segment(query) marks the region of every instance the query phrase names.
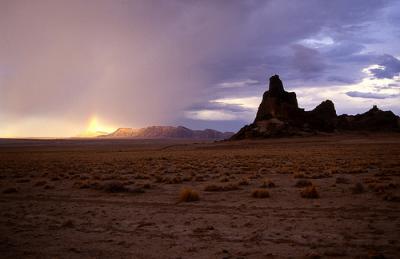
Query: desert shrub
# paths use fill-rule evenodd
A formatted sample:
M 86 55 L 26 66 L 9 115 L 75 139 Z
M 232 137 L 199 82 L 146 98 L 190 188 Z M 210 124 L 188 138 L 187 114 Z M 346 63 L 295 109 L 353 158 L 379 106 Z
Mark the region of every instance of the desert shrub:
M 44 187 L 44 189 L 48 190 L 53 189 L 55 189 L 54 185 L 46 184 Z
M 17 193 L 19 191 L 14 187 L 10 187 L 3 190 L 4 195 L 5 194 Z
M 125 192 L 129 192 L 129 188 L 126 187 L 122 182 L 118 181 L 108 181 L 103 183 L 98 187 L 98 188 L 106 192 L 115 193 Z
M 301 197 L 311 199 L 319 198 L 320 197 L 317 191 L 315 186 L 309 186 L 307 187 L 300 192 Z
M 267 169 L 263 167 L 259 169 L 258 172 L 260 174 L 268 172 L 267 171 Z
M 27 179 L 23 178 L 25 179 L 20 179 L 15 182 L 17 183 L 25 183 L 30 182 L 30 179 Z
M 183 182 L 182 178 L 180 176 L 176 176 L 168 179 L 170 180 L 166 183 L 173 184 L 179 184 Z
M 204 177 L 202 176 L 197 176 L 196 178 L 195 176 L 195 181 L 201 182 L 205 181 Z
M 229 182 L 229 178 L 227 177 L 221 177 L 219 181 L 222 182 Z
M 301 172 L 297 172 L 293 174 L 293 177 L 296 178 L 306 178 L 305 174 Z
M 198 201 L 199 199 L 199 195 L 196 191 L 189 188 L 185 188 L 181 190 L 179 196 L 179 202 L 189 202 Z
M 370 177 L 368 178 L 364 178 L 363 181 L 365 184 L 375 183 L 379 183 L 380 182 L 379 180 L 375 178 Z
M 155 178 L 155 182 L 158 183 L 162 183 L 163 181 L 163 177 L 159 175 L 156 175 Z
M 188 181 L 192 181 L 193 177 L 194 176 L 188 175 L 182 177 L 182 181 L 187 182 Z
M 240 189 L 238 185 L 236 184 L 226 184 L 222 185 L 214 184 L 210 184 L 212 185 L 207 185 L 204 189 L 204 191 L 212 192 L 229 191 L 238 190 Z
M 253 179 L 258 179 L 262 177 L 262 175 L 258 173 L 255 173 L 253 174 L 248 178 Z
M 150 183 L 144 183 L 142 186 L 142 188 L 147 189 L 151 189 L 152 187 Z
M 309 178 L 313 179 L 317 179 L 330 178 L 332 177 L 332 174 L 329 172 L 322 172 L 324 173 L 315 174 L 310 176 Z
M 246 178 L 241 178 L 243 179 L 239 180 L 238 185 L 243 185 L 241 186 L 245 185 L 249 185 L 250 183 L 248 179 Z
M 76 183 L 77 186 L 81 189 L 98 189 L 100 186 L 99 182 L 95 181 L 94 182 L 86 180 L 85 181 L 79 182 Z
M 142 174 L 138 174 L 133 178 L 138 179 L 149 179 L 149 176 Z
M 255 198 L 266 198 L 270 197 L 270 195 L 268 191 L 264 189 L 256 189 L 252 191 L 251 196 Z
M 337 177 L 336 180 L 336 184 L 348 184 L 350 183 L 349 179 L 348 179 L 344 177 Z
M 71 220 L 66 220 L 66 221 L 62 223 L 61 227 L 64 228 L 73 228 L 75 225 L 73 221 Z
M 351 189 L 352 193 L 355 194 L 360 194 L 365 192 L 365 190 L 364 186 L 360 183 L 356 183 Z
M 39 181 L 35 183 L 34 186 L 43 186 L 47 184 L 47 182 L 45 181 Z
M 383 199 L 387 201 L 394 202 L 400 202 L 400 196 L 390 193 L 389 193 L 385 195 L 384 195 Z
M 273 182 L 269 179 L 265 179 L 261 185 L 260 188 L 272 188 L 276 187 L 275 183 Z
M 111 181 L 107 181 L 103 183 L 95 184 L 88 188 L 91 188 L 110 193 L 143 193 L 145 192 L 143 188 L 126 186 L 126 184 L 120 181 L 113 180 Z
M 86 180 L 90 179 L 90 175 L 88 174 L 81 174 L 83 175 L 79 175 L 79 178 L 82 180 Z
M 310 186 L 312 186 L 312 182 L 308 180 L 302 179 L 301 179 L 297 181 L 295 185 L 295 187 L 301 187 L 299 188 Z

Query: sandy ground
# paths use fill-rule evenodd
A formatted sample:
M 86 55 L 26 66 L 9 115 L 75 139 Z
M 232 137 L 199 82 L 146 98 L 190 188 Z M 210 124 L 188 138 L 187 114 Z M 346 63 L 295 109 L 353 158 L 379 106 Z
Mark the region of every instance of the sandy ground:
M 93 140 L 0 140 L 0 258 L 244 258 L 355 258 L 400 258 L 400 136 L 363 136 L 337 136 L 215 143 L 191 143 L 184 141 Z M 182 201 L 181 190 L 186 187 L 198 195 L 199 201 Z M 252 196 L 255 189 L 270 196 L 258 199 Z M 301 197 L 308 194 L 319 196 L 314 198 Z

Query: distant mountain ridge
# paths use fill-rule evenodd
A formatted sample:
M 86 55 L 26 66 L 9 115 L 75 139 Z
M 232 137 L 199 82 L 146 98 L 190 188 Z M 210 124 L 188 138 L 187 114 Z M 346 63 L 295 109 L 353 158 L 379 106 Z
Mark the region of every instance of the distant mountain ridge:
M 270 78 L 269 89 L 263 94 L 263 98 L 256 115 L 254 122 L 241 128 L 236 134 L 231 137 L 231 140 L 292 136 L 313 134 L 319 132 L 349 132 L 347 131 L 360 132 L 364 131 L 371 132 L 400 132 L 400 118 L 391 111 L 382 111 L 375 105 L 368 111 L 362 114 L 352 115 L 343 114 L 338 116 L 333 102 L 329 100 L 325 100 L 310 112 L 298 107 L 296 93 L 292 92 L 288 92 L 284 90 L 283 84 L 278 75 L 275 75 Z
M 181 126 L 173 127 L 175 126 L 148 126 L 150 127 L 138 128 L 119 128 L 114 132 L 109 134 L 98 136 L 105 138 L 125 138 L 148 139 L 211 139 L 215 140 L 228 139 L 235 133 L 231 132 L 222 132 L 215 130 L 211 129 L 199 130 L 194 130 Z

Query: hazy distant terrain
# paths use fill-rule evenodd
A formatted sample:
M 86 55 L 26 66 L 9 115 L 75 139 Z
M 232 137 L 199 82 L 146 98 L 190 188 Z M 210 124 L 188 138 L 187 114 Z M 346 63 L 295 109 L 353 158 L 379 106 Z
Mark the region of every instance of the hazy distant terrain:
M 174 127 L 172 126 L 148 126 L 150 127 L 138 128 L 119 128 L 115 131 L 109 134 L 98 136 L 104 138 L 124 138 L 147 139 L 200 139 L 205 140 L 209 139 L 218 140 L 230 138 L 234 133 L 232 132 L 222 132 L 215 130 L 211 129 L 199 130 L 194 130 L 181 126 Z
M 353 258 L 358 256 L 364 258 L 396 258 L 400 253 L 399 235 L 400 231 L 400 138 L 396 135 L 337 136 L 212 143 L 207 142 L 152 140 L 147 141 L 102 139 L 84 140 L 0 140 L 0 252 L 2 258 L 80 258 L 84 257 L 143 258 L 264 258 L 268 257 Z M 189 189 L 181 194 L 182 188 Z

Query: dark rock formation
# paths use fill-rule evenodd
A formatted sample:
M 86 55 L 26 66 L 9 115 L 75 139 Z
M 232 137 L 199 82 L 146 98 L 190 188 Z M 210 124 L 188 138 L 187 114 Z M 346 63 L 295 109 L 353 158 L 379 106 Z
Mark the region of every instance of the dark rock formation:
M 351 115 L 345 115 L 337 116 L 334 104 L 331 100 L 324 101 L 311 111 L 306 111 L 298 107 L 297 99 L 295 93 L 285 91 L 281 80 L 278 75 L 270 77 L 269 90 L 264 93 L 262 101 L 258 109 L 255 120 L 252 124 L 245 126 L 236 133 L 231 139 L 261 138 L 272 137 L 300 135 L 306 135 L 321 132 L 329 132 L 353 130 L 362 131 L 400 131 L 400 118 L 390 111 L 381 111 L 376 106 L 366 113 L 353 116 Z
M 280 79 L 278 75 L 275 75 L 270 78 L 269 91 L 266 91 L 263 96 L 263 99 L 259 107 L 255 120 L 255 122 L 260 121 L 267 120 L 273 118 L 284 120 L 290 120 L 295 118 L 298 114 L 299 110 L 297 102 L 296 94 L 293 92 L 286 92 L 283 87 L 282 81 Z
M 336 120 L 337 116 L 334 104 L 331 100 L 327 100 L 325 101 L 324 101 L 320 104 L 314 109 L 312 111 L 306 112 L 307 118 L 306 122 L 307 121 L 312 129 L 316 129 L 320 131 L 331 132 L 335 130 Z
M 372 109 L 362 114 L 352 115 L 346 115 L 346 114 L 338 116 L 338 121 L 337 125 L 339 129 L 346 130 L 369 131 L 399 131 L 400 125 L 400 118 L 391 111 L 383 111 L 379 109 L 375 104 Z
M 152 126 L 148 127 L 136 129 L 130 128 L 120 128 L 111 134 L 100 136 L 106 138 L 125 138 L 148 139 L 210 139 L 217 140 L 230 138 L 234 133 L 230 132 L 222 132 L 210 129 L 202 130 L 192 130 L 188 128 L 181 126 L 176 127 L 168 126 Z

